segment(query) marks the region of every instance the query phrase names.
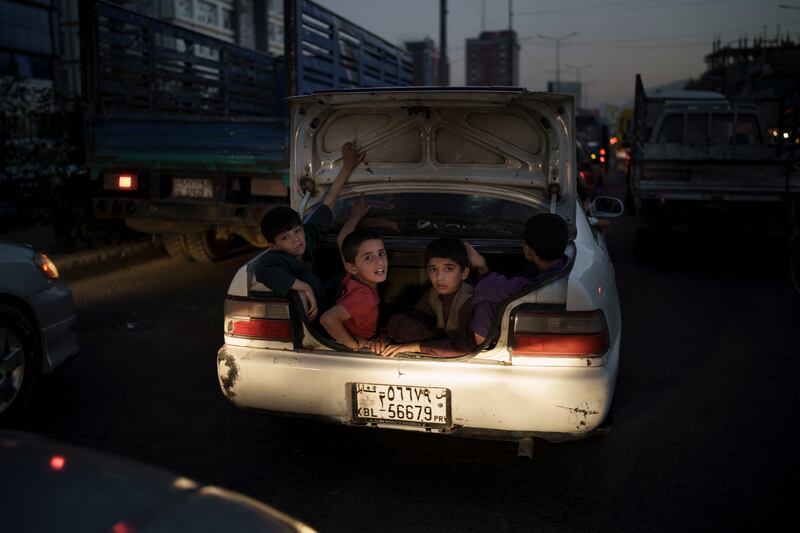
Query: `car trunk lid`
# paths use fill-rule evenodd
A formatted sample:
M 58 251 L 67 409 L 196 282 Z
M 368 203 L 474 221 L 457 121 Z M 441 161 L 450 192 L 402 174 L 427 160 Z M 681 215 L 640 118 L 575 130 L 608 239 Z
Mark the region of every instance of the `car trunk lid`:
M 489 186 L 522 196 L 533 204 L 563 216 L 574 236 L 576 206 L 573 103 L 571 97 L 550 93 L 533 93 L 522 89 L 498 89 L 488 90 L 447 89 L 363 90 L 319 93 L 290 99 L 292 112 L 291 199 L 293 208 L 300 208 L 304 196 L 308 196 L 308 208 L 320 202 L 341 168 L 341 145 L 352 140 L 366 153 L 365 162 L 354 171 L 348 181 L 350 187 L 368 184 L 397 184 L 398 189 L 426 184 L 447 184 L 468 191 L 472 185 Z

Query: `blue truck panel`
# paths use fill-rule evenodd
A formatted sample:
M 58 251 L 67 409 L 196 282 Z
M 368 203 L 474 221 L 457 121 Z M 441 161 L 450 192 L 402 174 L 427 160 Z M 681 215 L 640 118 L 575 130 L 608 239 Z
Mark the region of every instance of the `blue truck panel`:
M 283 96 L 344 88 L 412 85 L 412 66 L 410 54 L 309 0 L 292 0 L 286 3 L 285 33 L 289 36 L 285 57 L 273 57 L 101 1 L 81 2 L 81 50 L 84 81 L 87 162 L 104 190 L 95 200 L 95 213 L 100 216 L 124 217 L 131 228 L 147 232 L 179 233 L 187 229 L 239 234 L 258 245 L 257 223 L 266 205 L 282 202 L 288 197 L 288 118 Z M 138 177 L 136 190 L 115 190 L 114 176 L 134 172 Z M 207 181 L 186 186 L 186 179 Z

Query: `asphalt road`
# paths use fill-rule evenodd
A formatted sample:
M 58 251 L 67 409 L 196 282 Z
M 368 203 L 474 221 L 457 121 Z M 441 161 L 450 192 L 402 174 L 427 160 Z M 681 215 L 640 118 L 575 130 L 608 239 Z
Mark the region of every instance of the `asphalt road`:
M 536 441 L 533 459 L 519 458 L 514 443 L 465 440 L 434 435 L 342 427 L 262 416 L 237 410 L 223 398 L 216 380 L 215 355 L 222 342 L 222 302 L 231 277 L 247 254 L 213 265 L 183 263 L 167 258 L 69 283 L 78 306 L 81 354 L 44 383 L 27 420 L 16 427 L 144 461 L 201 481 L 236 490 L 265 501 L 323 531 L 363 530 L 406 531 L 592 531 L 769 530 L 794 521 L 794 489 L 799 471 L 793 436 L 799 421 L 796 379 L 800 373 L 800 299 L 791 290 L 780 243 L 730 225 L 678 236 L 659 242 L 654 256 L 642 261 L 634 255 L 634 222 L 628 218 L 616 221 L 607 235 L 623 307 L 623 349 L 612 430 L 608 435 L 560 445 Z

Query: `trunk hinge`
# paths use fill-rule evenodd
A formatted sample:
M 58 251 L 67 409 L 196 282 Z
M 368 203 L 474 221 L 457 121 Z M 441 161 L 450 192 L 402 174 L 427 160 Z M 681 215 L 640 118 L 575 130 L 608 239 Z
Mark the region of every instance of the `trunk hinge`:
M 554 214 L 556 213 L 557 198 L 560 191 L 560 184 L 557 182 L 551 182 L 549 186 L 549 191 L 551 196 L 550 205 L 550 212 Z
M 554 214 L 556 213 L 557 198 L 560 192 L 560 188 L 559 172 L 558 167 L 554 165 L 550 170 L 550 175 L 548 181 L 548 191 L 551 195 L 550 208 L 550 212 Z

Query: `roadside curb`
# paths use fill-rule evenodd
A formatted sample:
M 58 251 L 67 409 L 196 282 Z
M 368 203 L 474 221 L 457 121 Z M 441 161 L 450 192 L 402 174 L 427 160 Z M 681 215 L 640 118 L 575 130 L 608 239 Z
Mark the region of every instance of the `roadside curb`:
M 133 262 L 146 257 L 153 257 L 164 254 L 163 248 L 149 239 L 133 241 L 96 249 L 66 254 L 53 255 L 52 258 L 61 274 L 78 275 L 87 269 L 101 265 L 112 264 L 123 262 Z

